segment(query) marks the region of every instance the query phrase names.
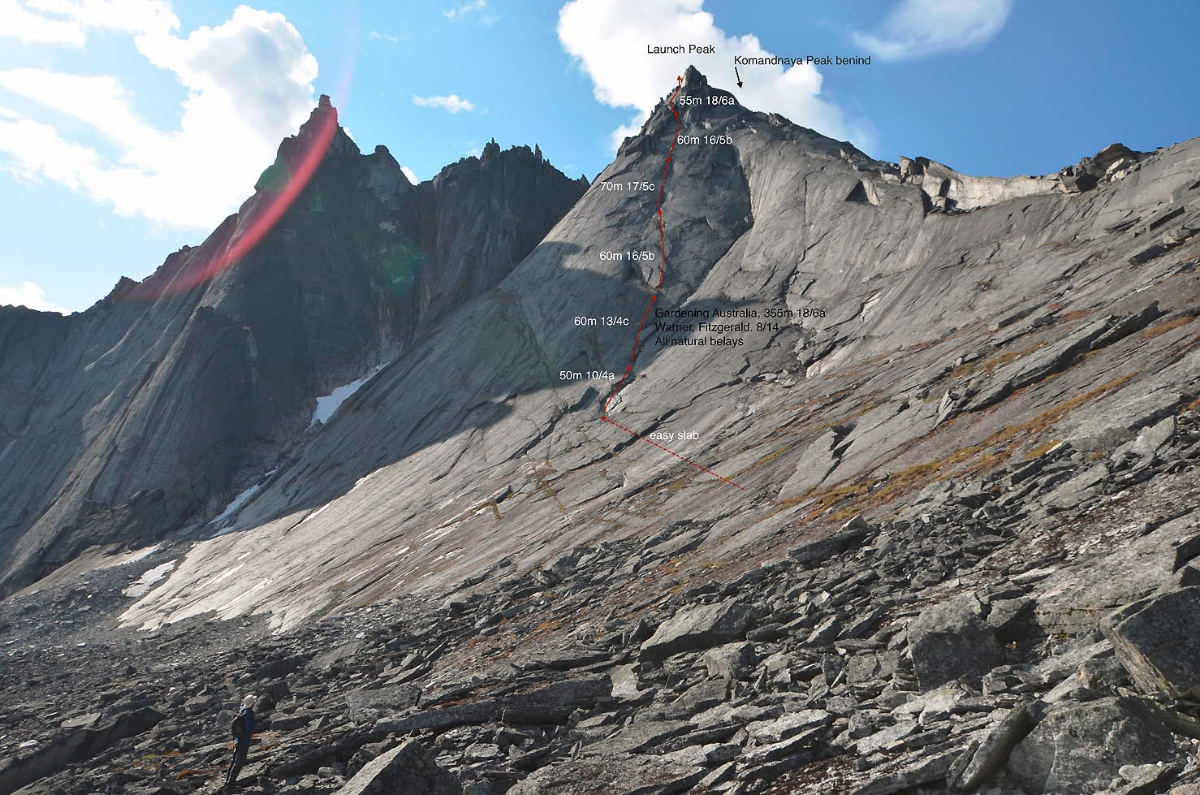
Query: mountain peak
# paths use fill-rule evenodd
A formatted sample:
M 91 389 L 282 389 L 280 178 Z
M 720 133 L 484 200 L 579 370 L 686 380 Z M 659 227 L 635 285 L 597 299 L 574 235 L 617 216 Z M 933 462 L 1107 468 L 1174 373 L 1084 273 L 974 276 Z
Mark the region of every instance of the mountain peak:
M 683 88 L 690 92 L 696 90 L 708 88 L 709 84 L 706 76 L 699 71 L 694 65 L 689 65 L 685 71 L 683 77 Z
M 308 120 L 300 127 L 299 134 L 302 137 L 324 124 L 332 123 L 337 125 L 338 119 L 338 111 L 332 104 L 331 99 L 328 94 L 321 94 L 318 103 L 311 112 Z

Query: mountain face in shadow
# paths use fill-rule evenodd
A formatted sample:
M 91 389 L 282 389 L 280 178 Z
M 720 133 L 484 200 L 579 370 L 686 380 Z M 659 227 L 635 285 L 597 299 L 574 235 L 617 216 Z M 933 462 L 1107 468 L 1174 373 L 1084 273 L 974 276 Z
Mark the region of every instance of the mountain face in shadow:
M 149 305 L 113 300 L 72 318 L 29 317 L 19 337 L 53 352 L 89 339 L 89 356 L 46 353 L 54 376 L 27 375 L 42 390 L 77 379 L 91 391 L 45 410 L 23 397 L 27 428 L 7 443 L 18 510 L 8 514 L 17 584 L 99 540 L 136 541 L 182 526 L 177 569 L 125 614 L 127 624 L 151 626 L 203 614 L 269 613 L 274 627 L 400 593 L 450 588 L 510 566 L 529 571 L 567 550 L 684 526 L 700 532 L 694 564 L 765 554 L 788 539 L 827 532 L 856 511 L 883 518 L 939 480 L 974 482 L 1059 442 L 1100 457 L 1188 405 L 1200 384 L 1193 317 L 1196 210 L 1187 203 L 1200 183 L 1200 148 L 1195 140 L 1149 154 L 1113 146 L 1058 175 L 1004 179 L 967 176 L 924 156 L 887 163 L 772 114 L 750 111 L 691 68 L 587 190 L 544 165 L 538 153 L 492 147 L 419 186 L 408 185 L 385 150 L 364 157 L 339 133 L 311 185 L 254 253 L 194 291 L 164 294 Z M 380 369 L 323 424 L 308 429 L 314 396 Z M 174 254 L 151 287 L 236 237 L 242 210 L 199 249 Z M 33 466 L 36 440 L 57 426 L 72 443 L 45 445 L 57 467 Z M 90 371 L 108 367 L 108 350 L 120 352 L 120 391 Z M 265 193 L 291 161 L 287 143 L 259 186 Z M 111 329 L 97 318 L 126 317 Z
M 143 283 L 123 279 L 108 297 L 85 312 L 66 317 L 9 307 L 0 308 L 0 535 L 4 564 L 0 592 L 10 593 L 95 543 L 151 541 L 181 527 L 206 521 L 227 502 L 240 481 L 271 468 L 281 451 L 309 427 L 315 399 L 406 352 L 435 322 L 506 277 L 583 193 L 587 182 L 570 180 L 527 146 L 502 152 L 493 141 L 478 158 L 463 159 L 422 184 L 412 185 L 384 146 L 365 156 L 337 125 L 335 111 L 324 96 L 298 135 L 282 142 L 276 162 L 261 176 L 254 195 L 201 245 L 176 252 Z M 317 162 L 314 174 L 277 221 L 278 201 L 303 170 L 306 157 Z M 236 258 L 240 240 L 260 235 L 258 243 Z

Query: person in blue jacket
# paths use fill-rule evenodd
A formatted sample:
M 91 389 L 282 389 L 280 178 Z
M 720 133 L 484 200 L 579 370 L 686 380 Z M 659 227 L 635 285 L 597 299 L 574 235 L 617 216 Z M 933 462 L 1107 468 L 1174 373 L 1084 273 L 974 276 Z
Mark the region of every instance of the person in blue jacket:
M 226 794 L 231 793 L 236 784 L 237 777 L 246 761 L 251 739 L 255 728 L 255 715 L 253 709 L 257 701 L 256 697 L 248 694 L 243 700 L 238 716 L 233 720 L 232 731 L 235 738 L 235 748 L 227 773 L 224 790 Z

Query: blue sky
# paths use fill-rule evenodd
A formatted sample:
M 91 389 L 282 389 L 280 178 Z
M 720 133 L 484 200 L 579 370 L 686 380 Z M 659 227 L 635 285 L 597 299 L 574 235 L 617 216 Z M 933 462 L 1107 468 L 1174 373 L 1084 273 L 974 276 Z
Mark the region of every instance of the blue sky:
M 1192 40 L 1200 25 L 1200 4 L 1088 0 L 849 0 L 736 2 L 732 0 L 434 0 L 430 2 L 194 2 L 176 5 L 166 0 L 0 0 L 0 302 L 79 312 L 104 296 L 122 275 L 143 279 L 172 251 L 198 242 L 246 197 L 283 136 L 295 131 L 321 93 L 332 94 L 343 124 L 366 152 L 381 142 L 418 178 L 425 179 L 494 138 L 503 146 L 538 143 L 550 161 L 572 175 L 595 176 L 610 161 L 620 136 L 634 129 L 690 62 L 753 109 L 774 111 L 892 161 L 901 155 L 932 157 L 968 174 L 1050 173 L 1117 140 L 1143 151 L 1200 135 L 1200 89 Z M 732 85 L 735 55 L 871 55 L 871 66 L 740 67 L 744 90 Z M 646 44 L 716 44 L 716 56 L 651 56 Z

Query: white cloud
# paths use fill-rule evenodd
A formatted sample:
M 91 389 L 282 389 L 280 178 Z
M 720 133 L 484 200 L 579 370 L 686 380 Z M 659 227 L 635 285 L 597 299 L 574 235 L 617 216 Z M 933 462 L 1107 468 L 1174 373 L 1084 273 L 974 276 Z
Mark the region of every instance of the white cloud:
M 179 22 L 168 3 L 163 0 L 0 0 L 0 37 L 16 38 L 26 43 L 47 43 L 83 47 L 90 29 L 99 29 L 138 34 L 159 30 L 173 30 L 178 28 Z
M 86 34 L 82 24 L 75 20 L 56 20 L 30 11 L 17 0 L 0 0 L 0 37 L 14 38 L 26 43 L 51 43 L 82 47 L 86 41 Z
M 498 17 L 487 13 L 487 0 L 469 0 L 443 12 L 445 17 L 452 21 L 460 21 L 472 16 L 481 24 L 490 25 L 497 21 Z
M 925 56 L 941 52 L 962 49 L 982 44 L 993 38 L 1003 27 L 1012 9 L 1012 0 L 901 0 L 881 27 L 882 31 L 879 35 L 856 33 L 853 38 L 857 44 L 884 60 L 900 60 Z
M 557 31 L 564 49 L 578 60 L 594 83 L 594 97 L 609 106 L 633 108 L 636 112 L 630 123 L 613 132 L 614 150 L 625 136 L 636 134 L 657 103 L 665 96 L 688 65 L 694 63 L 714 85 L 732 88 L 736 83 L 732 59 L 739 55 L 769 57 L 756 36 L 729 37 L 714 24 L 713 16 L 703 10 L 704 0 L 574 0 L 561 7 Z M 792 121 L 839 139 L 849 139 L 865 147 L 870 136 L 859 126 L 848 121 L 840 108 L 820 98 L 822 77 L 813 66 L 800 64 L 786 69 L 781 66 L 757 66 L 741 68 L 745 88 L 736 90 L 739 101 L 751 108 L 780 113 Z M 647 44 L 678 44 L 715 45 L 717 56 L 647 55 Z
M 419 184 L 420 180 L 412 169 L 406 166 L 401 166 L 401 170 L 408 179 L 413 185 Z
M 424 107 L 440 107 L 452 114 L 456 114 L 461 111 L 472 112 L 475 106 L 469 100 L 463 99 L 455 94 L 446 96 L 440 96 L 422 97 L 417 95 L 413 95 L 413 104 Z
M 18 288 L 0 286 L 0 305 L 10 305 L 23 306 L 40 311 L 55 312 L 63 314 L 70 314 L 70 310 L 52 303 L 46 300 L 43 288 L 31 281 L 26 280 Z
M 121 216 L 141 216 L 178 228 L 209 229 L 242 203 L 264 167 L 272 162 L 280 139 L 296 131 L 315 103 L 312 83 L 318 67 L 295 28 L 282 15 L 240 6 L 222 26 L 198 28 L 182 39 L 172 32 L 179 25 L 167 4 L 153 0 L 113 0 L 109 2 L 67 2 L 63 0 L 33 0 L 29 4 L 79 25 L 134 33 L 137 50 L 155 67 L 169 70 L 187 91 L 178 129 L 165 131 L 143 121 L 133 109 L 134 98 L 114 76 L 82 75 L 32 68 L 0 70 L 0 88 L 34 101 L 52 113 L 67 115 L 84 123 L 110 144 L 111 158 L 100 155 L 92 139 L 67 140 L 46 118 L 0 113 L 0 150 L 15 159 L 7 168 L 27 177 L 51 179 L 112 207 Z
M 398 43 L 402 40 L 399 36 L 389 33 L 372 30 L 369 35 L 370 38 L 374 40 L 382 40 L 391 43 Z

